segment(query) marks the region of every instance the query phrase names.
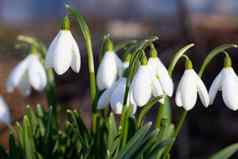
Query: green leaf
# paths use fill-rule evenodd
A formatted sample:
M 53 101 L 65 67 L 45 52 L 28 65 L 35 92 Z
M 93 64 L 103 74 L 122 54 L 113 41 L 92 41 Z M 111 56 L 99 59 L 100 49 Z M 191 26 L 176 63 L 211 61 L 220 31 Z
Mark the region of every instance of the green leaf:
M 145 138 L 145 137 L 149 131 L 151 126 L 151 123 L 149 123 L 147 124 L 136 132 L 134 136 L 130 139 L 123 149 L 121 150 L 116 158 L 117 159 L 130 159 L 130 158 L 140 147 L 144 142 Z
M 234 153 L 238 151 L 238 143 L 234 143 L 236 144 L 233 144 L 229 146 L 226 147 L 215 154 L 208 159 L 229 159 Z
M 110 114 L 107 124 L 108 134 L 108 138 L 107 147 L 109 151 L 109 152 L 113 152 L 114 151 L 110 149 L 114 146 L 113 145 L 115 140 L 118 134 L 117 129 L 117 127 L 114 115 L 115 114 L 111 113 Z
M 35 149 L 34 141 L 32 133 L 32 129 L 29 118 L 27 117 L 29 116 L 24 116 L 23 123 L 23 136 L 24 140 L 25 150 L 26 159 L 36 159 L 35 154 L 36 150 L 35 152 Z

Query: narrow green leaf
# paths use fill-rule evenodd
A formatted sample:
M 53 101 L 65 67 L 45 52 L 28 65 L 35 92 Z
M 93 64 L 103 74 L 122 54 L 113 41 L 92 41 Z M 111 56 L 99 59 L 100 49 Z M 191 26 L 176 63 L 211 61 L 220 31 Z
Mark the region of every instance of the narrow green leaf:
M 233 144 L 229 146 L 226 147 L 210 157 L 209 159 L 229 159 L 232 155 L 238 151 L 238 143 L 234 143 L 236 144 Z
M 29 120 L 28 116 L 24 116 L 23 123 L 23 131 L 24 135 L 23 133 L 24 138 L 25 150 L 26 159 L 36 159 L 35 154 L 36 150 L 35 152 L 35 148 L 34 141 L 32 133 L 32 128 L 30 124 L 30 120 Z
M 113 146 L 115 140 L 118 134 L 117 133 L 117 127 L 114 115 L 115 114 L 111 113 L 110 114 L 107 124 L 108 134 L 108 138 L 107 147 L 110 153 L 114 150 L 111 150 L 111 149 Z
M 143 143 L 144 138 L 148 132 L 151 126 L 151 123 L 149 123 L 147 124 L 136 132 L 136 133 L 128 142 L 125 147 L 121 150 L 116 158 L 117 159 L 129 159 L 134 152 L 136 152 L 141 145 L 141 143 Z

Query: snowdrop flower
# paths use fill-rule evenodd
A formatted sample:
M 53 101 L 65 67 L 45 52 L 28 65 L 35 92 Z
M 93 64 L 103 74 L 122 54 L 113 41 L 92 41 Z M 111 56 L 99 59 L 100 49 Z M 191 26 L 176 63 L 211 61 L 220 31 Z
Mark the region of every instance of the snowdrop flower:
M 139 67 L 133 79 L 132 83 L 133 87 L 132 90 L 133 98 L 135 102 L 136 105 L 140 106 L 144 106 L 150 99 L 152 95 L 152 89 L 151 84 L 152 86 L 151 71 L 149 65 L 148 66 L 146 57 L 143 57 L 142 63 Z
M 218 91 L 221 91 L 224 102 L 229 109 L 236 111 L 238 108 L 238 100 L 237 96 L 238 84 L 238 78 L 232 67 L 231 59 L 230 59 L 229 55 L 226 55 L 224 67 L 221 71 L 216 77 L 211 86 L 209 91 L 210 99 L 210 104 L 213 104 L 215 98 Z
M 112 111 L 116 114 L 121 114 L 123 110 L 123 107 L 126 88 L 126 83 L 127 79 L 124 77 L 120 77 L 119 80 L 114 83 L 112 87 L 104 91 L 100 97 L 98 102 L 97 107 L 98 109 L 102 109 L 109 105 L 110 104 Z M 132 100 L 131 102 L 132 97 L 131 99 L 130 92 L 128 95 L 128 105 L 131 105 L 133 110 L 132 114 L 134 114 L 136 111 L 136 106 Z
M 4 101 L 3 97 L 0 96 L 0 122 L 1 122 L 5 124 L 9 125 L 11 121 L 10 112 L 8 107 L 5 101 Z
M 8 92 L 13 92 L 14 88 L 17 87 L 18 87 L 21 93 L 25 96 L 26 96 L 30 95 L 31 91 L 31 85 L 35 90 L 40 91 L 42 91 L 45 87 L 47 83 L 47 78 L 45 70 L 43 66 L 39 60 L 39 58 L 37 54 L 30 54 L 21 62 L 14 68 L 9 77 L 6 83 L 6 88 Z
M 172 79 L 169 74 L 166 68 L 159 58 L 158 58 L 156 49 L 155 49 L 153 45 L 151 47 L 151 56 L 148 61 L 148 65 L 150 66 L 152 74 L 153 82 L 152 80 L 153 90 L 153 94 L 155 97 L 164 94 L 171 97 L 173 93 L 173 83 Z
M 97 86 L 99 90 L 109 89 L 114 83 L 119 75 L 120 70 L 122 66 L 122 63 L 120 59 L 113 50 L 113 46 L 111 41 L 110 40 L 111 44 L 109 48 L 108 46 L 106 53 L 104 55 L 98 68 L 96 80 L 97 80 Z
M 59 31 L 59 32 L 51 43 L 48 49 L 46 56 L 46 66 L 50 68 L 54 68 L 55 72 L 59 75 L 63 74 L 71 67 L 74 72 L 78 73 L 80 70 L 81 65 L 81 61 L 80 52 L 77 43 L 74 38 L 69 29 L 70 27 L 69 21 L 68 17 L 64 17 L 64 22 L 63 29 Z
M 197 92 L 199 96 L 203 105 L 206 107 L 209 105 L 209 96 L 206 88 L 203 82 L 194 70 L 193 70 L 191 61 L 188 59 L 187 58 L 186 65 L 186 69 L 179 83 L 176 94 L 176 99 L 175 99 L 177 107 L 182 107 L 186 110 L 188 111 L 192 109 L 195 105 L 197 100 Z

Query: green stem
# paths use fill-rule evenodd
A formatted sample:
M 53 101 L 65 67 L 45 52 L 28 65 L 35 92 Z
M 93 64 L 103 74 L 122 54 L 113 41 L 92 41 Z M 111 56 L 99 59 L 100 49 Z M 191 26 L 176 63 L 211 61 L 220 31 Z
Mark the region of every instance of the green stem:
M 155 124 L 157 128 L 160 128 L 161 127 L 161 123 L 163 119 L 166 119 L 170 124 L 171 122 L 171 106 L 170 101 L 168 96 L 165 96 L 164 98 L 164 102 L 162 105 L 161 103 L 157 112 L 156 120 L 156 124 Z
M 168 71 L 171 77 L 172 77 L 173 71 L 180 58 L 183 57 L 183 56 L 188 50 L 194 46 L 194 44 L 192 43 L 190 44 L 189 44 L 185 46 L 179 50 L 178 51 L 174 56 L 172 59 L 172 60 L 168 68 Z M 156 126 L 159 127 L 160 127 L 162 118 L 164 118 L 164 114 L 166 114 L 166 112 L 164 111 L 170 112 L 166 115 L 169 117 L 165 117 L 171 121 L 170 116 L 172 115 L 168 115 L 171 114 L 170 111 L 167 110 L 172 108 L 165 108 L 169 106 L 166 104 L 161 104 L 157 113 L 156 120 Z M 166 98 L 168 98 L 167 96 Z
M 164 104 L 160 104 L 159 108 L 157 112 L 156 121 L 156 127 L 159 128 L 160 128 L 162 119 L 163 119 L 163 116 L 164 112 L 163 114 L 165 107 L 165 105 Z
M 178 124 L 176 128 L 173 136 L 173 140 L 172 142 L 165 150 L 163 158 L 166 159 L 169 153 L 172 148 L 177 137 L 182 127 L 188 113 L 188 111 L 184 110 L 183 110 L 179 120 Z
M 142 123 L 143 125 L 143 120 L 145 116 L 149 111 L 158 101 L 159 100 L 163 97 L 160 96 L 158 97 L 157 97 L 151 100 L 144 106 L 143 107 L 142 111 L 139 113 L 137 122 L 137 126 L 138 128 L 141 127 Z
M 94 61 L 92 45 L 91 34 L 88 26 L 83 16 L 81 16 L 79 12 L 72 8 L 68 5 L 65 6 L 69 13 L 75 17 L 79 25 L 80 29 L 81 33 L 82 32 L 85 43 L 86 51 L 87 51 L 88 67 L 89 72 L 90 88 L 90 95 L 92 103 L 92 129 L 94 133 L 96 131 L 97 119 L 97 108 L 96 110 L 97 102 L 97 93 L 96 82 L 94 66 Z
M 181 58 L 183 58 L 187 59 L 188 57 L 184 55 L 190 48 L 194 46 L 194 44 L 189 44 L 179 50 L 175 55 L 170 65 L 169 66 L 168 71 L 171 77 L 172 77 L 173 72 L 176 65 Z M 174 139 L 172 143 L 167 147 L 166 148 L 164 153 L 163 158 L 166 159 L 169 154 L 169 153 L 173 146 L 177 136 L 180 131 L 181 128 L 187 115 L 187 111 L 183 110 L 183 111 L 181 115 L 177 126 L 174 133 L 173 137 Z M 162 117 L 159 118 L 165 109 L 165 105 L 161 105 L 160 109 L 159 110 L 157 118 L 158 118 L 157 122 L 157 126 L 161 126 L 160 125 L 162 118 Z M 187 60 L 186 61 L 187 63 Z
M 218 54 L 222 53 L 226 50 L 232 48 L 237 48 L 238 46 L 238 45 L 234 44 L 226 44 L 219 46 L 214 49 L 208 54 L 203 63 L 201 67 L 199 73 L 199 75 L 201 78 L 206 68 L 212 59 L 218 55 Z
M 57 107 L 56 92 L 55 88 L 56 88 L 55 84 L 54 73 L 52 69 L 47 69 L 47 84 L 45 92 L 46 90 L 46 92 L 48 104 L 49 108 L 50 106 L 52 107 L 53 121 L 55 124 L 56 126 L 57 124 Z

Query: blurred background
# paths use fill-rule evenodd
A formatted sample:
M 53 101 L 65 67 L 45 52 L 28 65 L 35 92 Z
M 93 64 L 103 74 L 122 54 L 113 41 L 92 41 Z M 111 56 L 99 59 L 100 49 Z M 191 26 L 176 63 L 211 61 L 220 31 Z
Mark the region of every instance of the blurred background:
M 79 10 L 86 18 L 92 32 L 95 54 L 99 53 L 100 41 L 105 33 L 111 33 L 115 42 L 123 41 L 133 39 L 139 39 L 147 37 L 151 35 L 159 35 L 159 41 L 155 42 L 161 59 L 167 65 L 176 51 L 183 46 L 191 42 L 197 45 L 188 53 L 193 58 L 195 69 L 198 70 L 203 59 L 211 49 L 221 44 L 228 43 L 236 43 L 238 39 L 238 0 L 125 0 L 73 0 L 69 1 L 59 0 L 0 0 L 0 94 L 4 97 L 10 108 L 14 120 L 20 120 L 26 104 L 34 106 L 38 104 L 46 105 L 45 96 L 35 92 L 29 97 L 23 97 L 16 91 L 12 94 L 7 94 L 5 90 L 5 82 L 11 70 L 26 54 L 23 50 L 15 49 L 16 37 L 20 34 L 34 36 L 42 41 L 48 46 L 50 42 L 57 33 L 59 29 L 62 18 L 65 14 L 64 4 L 69 3 Z M 178 159 L 204 159 L 224 146 L 238 141 L 238 114 L 227 109 L 223 103 L 220 94 L 212 107 L 205 109 L 199 104 L 193 109 L 189 115 L 183 130 L 178 139 L 174 153 L 173 158 Z M 57 97 L 63 107 L 67 107 L 71 106 L 83 112 L 85 121 L 89 123 L 90 118 L 89 114 L 90 112 L 88 96 L 89 92 L 87 87 L 88 81 L 86 72 L 87 68 L 84 59 L 82 69 L 79 75 L 69 71 L 62 76 L 57 76 Z M 205 83 L 209 87 L 216 74 L 219 72 L 223 64 L 223 56 L 221 55 L 215 59 L 205 74 Z M 78 41 L 81 51 L 83 57 L 85 52 L 77 26 L 73 26 L 73 34 Z M 173 76 L 176 84 L 184 70 L 182 63 L 177 66 L 177 73 Z M 7 144 L 7 129 L 1 126 L 1 143 Z M 234 68 L 238 67 L 238 50 L 230 50 L 232 53 Z M 178 109 L 173 108 L 173 112 L 176 118 L 178 115 Z M 152 119 L 155 113 L 151 112 Z

